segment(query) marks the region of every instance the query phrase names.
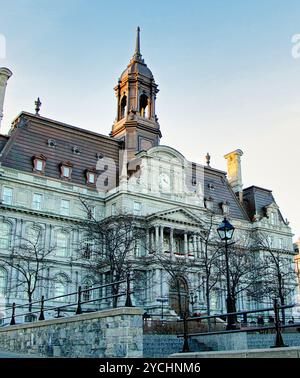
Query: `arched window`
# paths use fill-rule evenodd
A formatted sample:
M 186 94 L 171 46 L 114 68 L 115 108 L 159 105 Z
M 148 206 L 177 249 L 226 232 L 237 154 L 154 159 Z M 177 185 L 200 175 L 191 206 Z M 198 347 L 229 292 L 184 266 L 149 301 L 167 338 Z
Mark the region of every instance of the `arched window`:
M 128 96 L 124 95 L 121 100 L 121 110 L 120 117 L 121 119 L 125 117 L 126 116 L 127 106 L 127 97 Z
M 82 284 L 82 300 L 84 301 L 88 301 L 92 299 L 93 295 L 93 291 L 84 291 L 91 288 L 92 288 L 93 284 L 92 280 L 88 278 L 85 278 Z
M 26 237 L 30 243 L 34 245 L 38 243 L 40 238 L 40 232 L 41 232 L 39 228 L 35 227 L 30 227 L 27 229 L 26 236 Z
M 54 279 L 54 291 L 53 293 L 54 297 L 60 296 L 68 294 L 68 283 L 69 281 L 67 277 L 63 274 L 58 274 Z M 60 301 L 64 301 L 68 298 L 64 297 L 61 297 L 63 298 L 58 298 L 56 299 Z
M 146 115 L 146 111 L 148 104 L 148 97 L 144 94 L 143 93 L 140 97 L 140 114 L 142 117 L 146 117 L 147 113 Z
M 3 297 L 5 296 L 7 287 L 7 270 L 2 267 L 0 267 L 0 296 Z
M 68 257 L 68 235 L 67 233 L 62 231 L 58 231 L 57 233 L 56 240 L 56 255 L 62 257 Z
M 11 231 L 11 227 L 9 223 L 5 222 L 0 222 L 0 249 L 5 249 L 9 248 L 10 237 Z

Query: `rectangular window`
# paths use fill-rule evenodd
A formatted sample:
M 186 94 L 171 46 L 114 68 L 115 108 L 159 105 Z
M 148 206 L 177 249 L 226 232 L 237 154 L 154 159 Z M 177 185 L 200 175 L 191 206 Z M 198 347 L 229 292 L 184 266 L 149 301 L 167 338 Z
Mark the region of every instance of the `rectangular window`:
M 33 196 L 33 201 L 32 205 L 33 209 L 37 210 L 41 210 L 42 206 L 42 195 L 37 193 L 34 193 Z
M 10 204 L 12 204 L 13 190 L 12 188 L 7 187 L 3 187 L 2 199 L 4 204 L 12 205 Z
M 112 216 L 116 215 L 116 203 L 113 203 L 111 206 L 111 214 Z
M 283 240 L 281 237 L 278 242 L 278 245 L 279 249 L 283 249 Z
M 61 215 L 69 216 L 70 214 L 70 202 L 71 201 L 62 199 L 61 202 Z
M 141 215 L 141 208 L 142 206 L 140 202 L 134 202 L 134 207 L 133 211 L 134 215 L 139 215 L 137 216 Z
M 43 161 L 38 159 L 36 159 L 35 165 L 35 169 L 38 171 L 43 171 Z
M 62 166 L 62 176 L 66 178 L 70 178 L 71 173 L 71 169 L 70 168 L 66 166 Z
M 87 180 L 89 184 L 95 184 L 95 173 L 91 172 L 88 172 L 87 175 Z

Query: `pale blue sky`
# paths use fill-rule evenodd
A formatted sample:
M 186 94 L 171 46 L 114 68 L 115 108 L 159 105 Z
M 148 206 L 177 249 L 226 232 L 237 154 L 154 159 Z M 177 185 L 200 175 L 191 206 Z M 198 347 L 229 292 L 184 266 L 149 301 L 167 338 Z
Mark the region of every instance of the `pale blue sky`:
M 6 133 L 12 119 L 22 110 L 33 111 L 35 97 L 40 96 L 43 104 L 41 115 L 105 134 L 109 134 L 115 115 L 116 107 L 113 89 L 119 76 L 128 63 L 134 49 L 135 29 L 138 24 L 141 28 L 141 50 L 146 62 L 151 69 L 160 88 L 157 100 L 157 111 L 163 135 L 161 143 L 175 147 L 189 159 L 203 163 L 206 152 L 210 151 L 213 167 L 226 169 L 224 154 L 239 147 L 245 152 L 242 160 L 244 186 L 257 185 L 271 189 L 285 217 L 289 219 L 296 237 L 300 236 L 299 199 L 300 176 L 299 169 L 300 78 L 300 59 L 293 59 L 291 53 L 291 36 L 300 33 L 300 1 L 259 0 L 193 1 L 156 0 L 146 1 L 62 0 L 13 0 L 9 1 L 0 0 L 0 33 L 7 38 L 7 59 L 0 59 L 0 66 L 8 66 L 14 73 L 8 85 L 2 131 Z

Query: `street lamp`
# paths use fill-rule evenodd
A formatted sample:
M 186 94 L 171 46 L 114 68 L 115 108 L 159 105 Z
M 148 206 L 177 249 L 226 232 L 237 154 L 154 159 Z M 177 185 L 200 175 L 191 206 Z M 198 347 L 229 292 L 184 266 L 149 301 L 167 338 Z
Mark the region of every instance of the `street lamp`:
M 198 297 L 196 293 L 192 292 L 190 292 L 190 303 L 192 307 L 192 314 L 194 314 L 194 305 L 197 301 Z
M 162 298 L 157 298 L 157 300 L 156 298 L 157 302 L 161 302 L 161 320 L 163 320 L 164 312 L 164 303 L 167 303 L 168 302 L 168 298 L 160 297 Z
M 217 229 L 218 234 L 221 240 L 225 242 L 225 257 L 226 269 L 227 297 L 226 301 L 227 307 L 227 313 L 231 313 L 235 311 L 234 301 L 232 296 L 230 284 L 229 262 L 228 255 L 228 241 L 232 239 L 235 228 L 229 222 L 225 217 L 221 224 Z M 227 325 L 226 329 L 229 330 L 236 329 L 235 318 L 234 314 L 227 317 Z

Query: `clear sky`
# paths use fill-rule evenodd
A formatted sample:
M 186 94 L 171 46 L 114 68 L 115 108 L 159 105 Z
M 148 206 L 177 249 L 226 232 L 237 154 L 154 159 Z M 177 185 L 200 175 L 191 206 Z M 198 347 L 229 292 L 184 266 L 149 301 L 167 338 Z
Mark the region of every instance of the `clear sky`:
M 300 59 L 292 58 L 292 36 L 300 33 L 300 0 L 243 0 L 187 0 L 115 1 L 93 0 L 0 0 L 0 34 L 5 35 L 7 47 L 6 59 L 0 59 L 0 66 L 8 66 L 14 73 L 8 84 L 2 132 L 7 132 L 13 119 L 21 110 L 34 112 L 34 101 L 39 95 L 42 101 L 41 115 L 105 134 L 109 134 L 116 112 L 116 103 L 113 88 L 134 51 L 136 25 L 141 26 L 141 51 L 160 88 L 157 100 L 157 111 L 163 135 L 161 143 L 177 148 L 188 159 L 203 163 L 205 154 L 210 151 L 212 167 L 225 170 L 226 164 L 223 155 L 237 148 L 243 149 L 242 163 L 244 187 L 256 185 L 271 189 L 285 217 L 290 221 L 296 239 L 300 234 L 300 172 L 299 168 L 300 80 Z

